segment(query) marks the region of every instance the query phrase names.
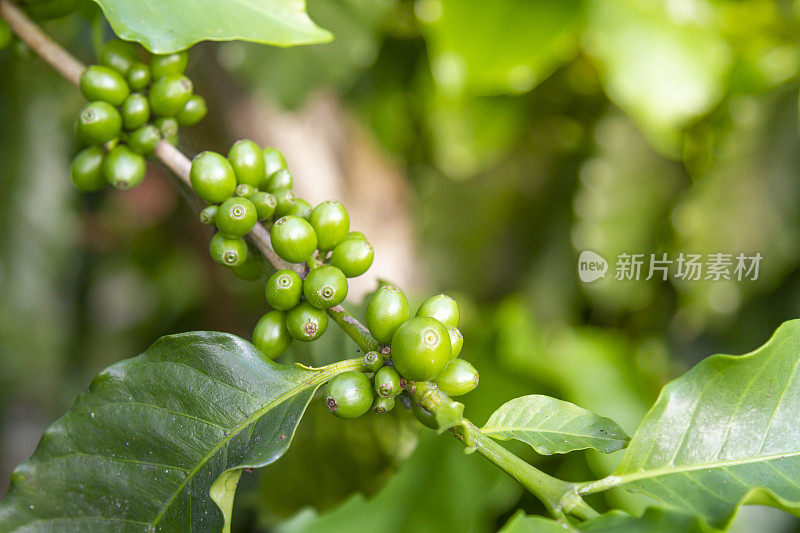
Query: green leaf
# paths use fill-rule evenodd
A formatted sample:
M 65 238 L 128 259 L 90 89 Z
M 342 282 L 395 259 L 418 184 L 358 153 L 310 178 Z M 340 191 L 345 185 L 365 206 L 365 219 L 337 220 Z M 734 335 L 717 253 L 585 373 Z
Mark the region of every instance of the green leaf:
M 705 360 L 683 376 L 667 385 L 635 434 L 617 470 L 606 479 L 581 485 L 580 493 L 588 494 L 619 485 L 655 497 L 671 507 L 699 515 L 714 527 L 726 525 L 739 506 L 746 503 L 756 503 L 775 506 L 800 515 L 800 426 L 797 422 L 797 414 L 800 409 L 800 319 L 783 324 L 764 346 L 745 356 L 716 355 Z
M 274 462 L 287 450 L 296 428 L 315 389 L 339 370 L 308 370 L 261 360 L 258 350 L 238 337 L 221 333 L 195 332 L 161 338 L 140 356 L 117 363 L 99 374 L 68 413 L 46 430 L 33 456 L 14 470 L 10 490 L 0 504 L 0 531 L 11 531 L 32 528 L 107 530 L 124 528 L 181 531 L 222 529 L 226 521 L 215 500 L 229 517 L 237 473 L 243 468 L 257 468 Z
M 561 524 L 555 520 L 543 516 L 527 515 L 522 511 L 518 511 L 499 531 L 499 533 L 554 533 L 577 532 L 578 530 L 567 524 Z
M 539 454 L 546 455 L 590 448 L 606 453 L 617 451 L 625 446 L 629 438 L 622 428 L 611 419 L 599 416 L 574 404 L 546 396 L 538 395 L 529 395 L 514 399 L 506 403 L 493 413 L 487 423 L 481 428 L 481 432 L 498 440 L 514 439 L 527 443 Z
M 657 508 L 648 508 L 640 518 L 619 510 L 613 510 L 598 517 L 583 523 L 576 529 L 568 525 L 563 525 L 552 519 L 540 516 L 534 516 L 526 515 L 521 511 L 511 518 L 499 533 L 559 533 L 569 532 L 616 533 L 702 533 L 711 529 L 702 526 L 696 516 L 680 513 L 673 510 Z
M 200 41 L 221 41 L 240 40 L 282 46 L 329 42 L 333 35 L 315 24 L 308 16 L 304 0 L 140 0 L 133 2 L 129 0 L 94 0 L 100 6 L 116 34 L 124 39 L 137 41 L 153 53 L 169 53 L 185 49 Z

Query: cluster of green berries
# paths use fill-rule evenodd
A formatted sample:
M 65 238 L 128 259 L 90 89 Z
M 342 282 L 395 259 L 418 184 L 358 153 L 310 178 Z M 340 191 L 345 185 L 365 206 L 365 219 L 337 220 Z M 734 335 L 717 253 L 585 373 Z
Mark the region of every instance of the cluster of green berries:
M 207 112 L 205 100 L 194 92 L 192 81 L 183 74 L 189 58 L 185 52 L 153 56 L 149 65 L 144 63 L 136 47 L 131 43 L 115 39 L 105 44 L 100 54 L 100 65 L 90 65 L 81 75 L 80 88 L 89 103 L 83 107 L 75 124 L 76 135 L 85 148 L 73 158 L 71 171 L 73 181 L 77 188 L 85 192 L 99 190 L 109 184 L 120 190 L 128 190 L 140 184 L 146 173 L 146 156 L 151 154 L 162 138 L 175 145 L 179 126 L 191 126 L 202 120 Z
M 414 414 L 422 423 L 430 427 L 437 427 L 434 415 L 424 407 L 423 395 L 435 395 L 437 403 L 449 401 L 449 397 L 463 395 L 473 390 L 478 384 L 479 374 L 469 362 L 459 359 L 464 338 L 458 329 L 459 313 L 457 303 L 447 295 L 438 295 L 430 298 L 419 307 L 415 317 L 410 317 L 408 301 L 399 289 L 390 285 L 383 285 L 374 294 L 367 307 L 367 326 L 374 338 L 386 348 L 378 352 L 370 352 L 365 355 L 365 365 L 372 373 L 372 379 L 365 373 L 354 371 L 344 373 L 332 379 L 328 386 L 326 404 L 332 413 L 343 418 L 353 418 L 363 415 L 371 406 L 375 413 L 389 412 L 395 405 L 395 397 L 401 394 L 406 396 Z

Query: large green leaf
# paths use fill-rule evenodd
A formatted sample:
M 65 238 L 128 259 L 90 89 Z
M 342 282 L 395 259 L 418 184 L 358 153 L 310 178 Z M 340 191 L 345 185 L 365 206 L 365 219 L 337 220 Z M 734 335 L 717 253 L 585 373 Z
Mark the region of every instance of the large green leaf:
M 93 0 L 100 6 L 115 32 L 122 38 L 137 41 L 153 53 L 169 53 L 185 49 L 198 42 L 206 40 L 217 41 L 240 40 L 283 46 L 318 43 L 330 41 L 332 37 L 330 33 L 314 24 L 306 12 L 305 0 L 122 0 Z
M 258 468 L 276 461 L 286 450 L 309 401 L 319 385 L 331 376 L 332 371 L 309 370 L 261 360 L 257 349 L 240 338 L 223 333 L 199 332 L 162 337 L 140 356 L 115 364 L 99 374 L 68 413 L 46 430 L 33 456 L 14 470 L 10 491 L 0 503 L 0 531 L 37 529 L 58 530 L 159 530 L 180 531 L 221 529 L 226 521 L 214 501 L 218 501 L 228 516 L 239 468 Z
M 800 409 L 800 319 L 783 324 L 764 346 L 745 356 L 716 355 L 703 361 L 683 376 L 667 385 L 635 434 L 617 470 L 608 478 L 582 485 L 580 493 L 597 492 L 613 486 L 621 486 L 648 494 L 675 508 L 702 516 L 710 525 L 725 525 L 740 504 L 747 503 L 768 504 L 800 515 L 800 424 L 796 415 Z
M 575 450 L 591 448 L 606 453 L 614 452 L 624 447 L 629 438 L 622 428 L 612 420 L 598 415 L 568 402 L 541 395 L 528 395 L 510 400 L 493 413 L 487 423 L 481 428 L 481 432 L 494 438 L 503 440 L 514 439 L 527 443 L 539 454 L 548 455 L 556 453 L 565 453 Z

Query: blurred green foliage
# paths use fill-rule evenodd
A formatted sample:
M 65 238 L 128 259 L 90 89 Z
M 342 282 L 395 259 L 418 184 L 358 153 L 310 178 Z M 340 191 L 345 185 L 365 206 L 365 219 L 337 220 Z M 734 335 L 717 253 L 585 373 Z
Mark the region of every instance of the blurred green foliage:
M 199 80 L 218 79 L 289 109 L 300 108 L 313 93 L 326 90 L 343 100 L 405 172 L 415 194 L 411 215 L 429 287 L 456 295 L 464 313 L 465 356 L 481 371 L 481 387 L 466 397 L 467 415 L 481 424 L 500 403 L 527 393 L 551 394 L 613 418 L 631 434 L 664 383 L 712 352 L 743 353 L 761 344 L 780 322 L 800 315 L 800 146 L 798 136 L 800 2 L 769 0 L 497 0 L 490 2 L 443 0 L 312 0 L 308 8 L 314 20 L 337 36 L 333 44 L 285 49 L 238 43 L 203 45 L 190 68 Z M 75 149 L 70 122 L 80 105 L 80 96 L 41 63 L 0 53 L 0 373 L 0 474 L 27 456 L 44 426 L 62 413 L 97 370 L 140 351 L 162 334 L 187 330 L 218 329 L 246 336 L 266 306 L 260 290 L 211 265 L 205 249 L 208 236 L 175 191 L 156 178 L 124 196 L 111 192 L 85 197 L 69 186 L 68 161 Z M 464 457 L 454 440 L 424 432 L 402 410 L 392 417 L 345 422 L 328 417 L 316 402 L 299 430 L 294 448 L 272 468 L 244 477 L 237 497 L 239 530 L 314 531 L 490 531 L 501 527 L 520 507 L 529 513 L 543 512 L 540 505 L 478 456 Z M 614 281 L 613 274 L 588 286 L 576 277 L 576 260 L 582 250 L 595 250 L 611 262 L 620 253 L 762 253 L 762 270 L 757 282 Z M 513 449 L 545 470 L 575 480 L 605 475 L 620 458 L 591 453 L 541 458 L 521 446 Z M 353 344 L 331 327 L 322 343 L 294 350 L 287 358 L 318 364 L 354 354 Z M 228 147 L 232 135 L 222 127 L 226 93 L 212 103 L 212 121 L 183 141 L 190 150 Z M 741 512 L 733 530 L 789 531 L 798 524 L 779 512 L 755 508 Z M 86 60 L 91 59 L 88 22 L 75 16 L 49 25 L 58 38 Z M 614 505 L 638 515 L 650 503 L 641 496 L 615 490 L 592 501 L 601 510 Z M 420 301 L 427 288 L 407 288 Z

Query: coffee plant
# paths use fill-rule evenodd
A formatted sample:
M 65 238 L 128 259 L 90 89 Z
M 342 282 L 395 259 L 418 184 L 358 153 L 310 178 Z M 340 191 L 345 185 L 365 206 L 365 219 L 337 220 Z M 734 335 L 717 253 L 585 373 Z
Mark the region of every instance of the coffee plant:
M 758 503 L 800 514 L 800 377 L 800 321 L 785 322 L 763 346 L 745 356 L 713 355 L 667 385 L 630 438 L 618 423 L 572 403 L 540 394 L 523 395 L 500 406 L 481 426 L 466 418 L 459 398 L 479 387 L 479 369 L 460 357 L 464 343 L 457 300 L 446 294 L 432 295 L 414 310 L 401 288 L 383 280 L 369 298 L 362 321 L 346 309 L 349 280 L 368 273 L 375 254 L 367 227 L 355 232 L 346 207 L 334 198 L 314 206 L 294 193 L 293 173 L 279 149 L 239 139 L 224 154 L 206 149 L 188 160 L 176 147 L 180 128 L 196 125 L 208 114 L 203 92 L 186 74 L 189 46 L 201 40 L 245 40 L 284 46 L 326 41 L 331 36 L 311 22 L 299 2 L 194 0 L 206 12 L 204 18 L 183 18 L 188 2 L 97 0 L 118 37 L 101 44 L 95 65 L 83 66 L 32 22 L 69 15 L 80 3 L 72 0 L 0 0 L 0 47 L 28 47 L 76 85 L 87 101 L 75 120 L 75 136 L 83 147 L 72 159 L 71 178 L 79 191 L 130 190 L 143 183 L 149 161 L 160 160 L 204 203 L 198 221 L 214 229 L 207 245 L 212 259 L 265 294 L 264 312 L 247 340 L 222 332 L 191 332 L 159 338 L 141 355 L 112 365 L 97 375 L 73 407 L 45 431 L 33 455 L 14 470 L 9 491 L 0 503 L 0 531 L 230 531 L 237 485 L 244 471 L 267 467 L 287 452 L 310 401 L 320 395 L 331 414 L 342 419 L 384 416 L 394 410 L 408 410 L 423 426 L 458 440 L 466 456 L 477 452 L 521 485 L 543 505 L 543 515 L 513 514 L 501 530 L 506 531 L 708 531 L 726 528 L 742 505 Z M 613 474 L 596 480 L 574 481 L 547 474 L 500 442 L 519 441 L 541 456 L 591 450 L 605 454 L 625 450 Z M 351 339 L 349 358 L 321 367 L 275 363 L 294 343 L 313 343 L 337 327 Z M 598 513 L 593 495 L 620 488 L 649 497 L 650 506 L 638 517 L 618 509 Z

